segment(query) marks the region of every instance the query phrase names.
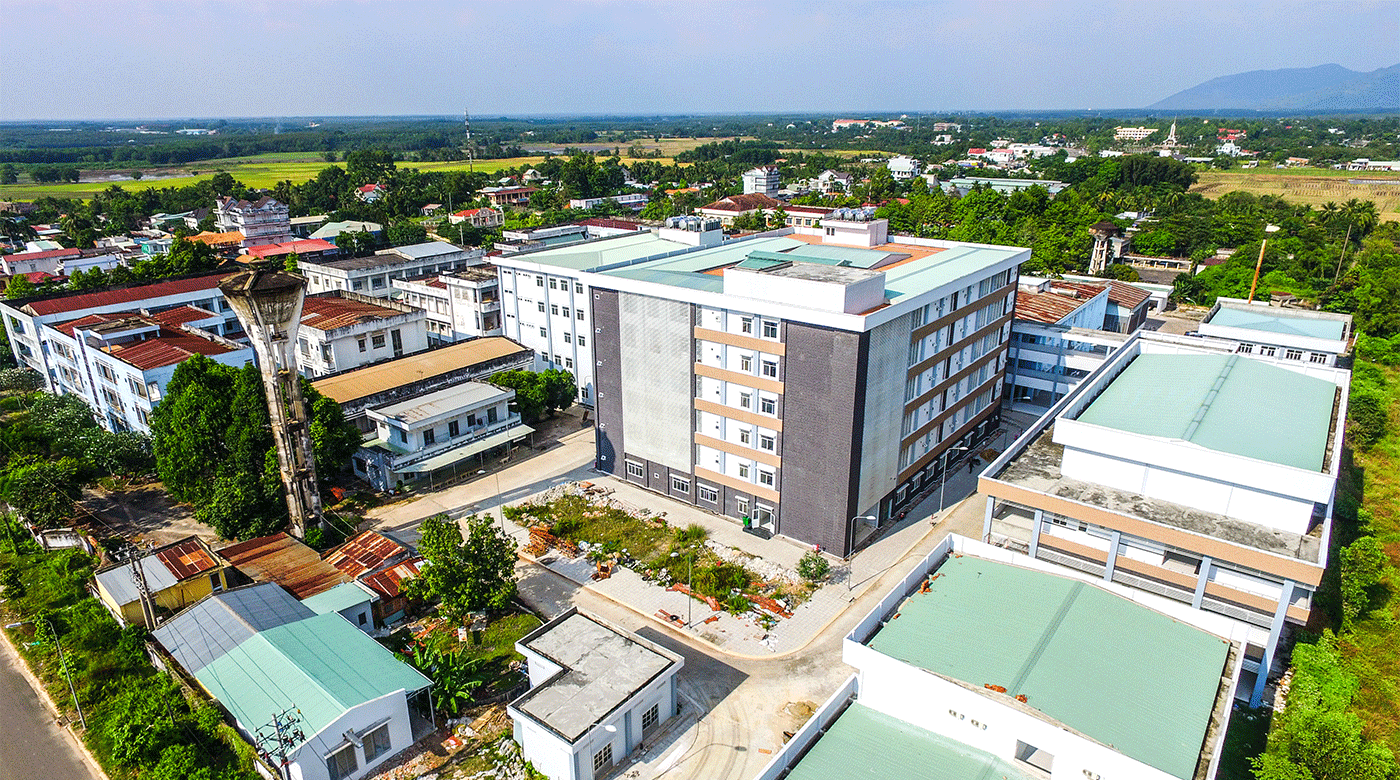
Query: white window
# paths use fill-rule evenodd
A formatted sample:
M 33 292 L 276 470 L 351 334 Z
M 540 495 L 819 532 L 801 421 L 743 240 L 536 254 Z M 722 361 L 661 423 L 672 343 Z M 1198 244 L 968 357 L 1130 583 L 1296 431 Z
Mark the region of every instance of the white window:
M 760 409 L 761 413 L 769 415 L 776 415 L 776 399 L 764 397 L 760 399 Z
M 570 309 L 567 307 L 562 307 L 562 316 L 566 318 L 570 317 Z
M 645 474 L 645 470 L 642 464 L 630 460 L 626 462 L 626 472 L 629 477 L 638 478 L 644 478 Z
M 751 465 L 746 462 L 740 462 L 737 469 L 739 478 L 750 479 Z
M 1325 364 L 1327 361 L 1327 354 L 1313 352 L 1310 355 L 1310 363 Z
M 551 308 L 551 314 L 557 316 L 561 313 L 558 305 L 551 305 L 550 310 Z
M 1286 349 L 1285 351 L 1284 358 L 1290 360 L 1301 361 L 1303 357 L 1303 351 L 1296 349 Z
M 572 343 L 572 335 L 568 332 L 563 333 L 563 339 L 566 344 Z
M 550 277 L 549 282 L 549 289 L 558 289 L 557 281 L 559 280 Z
M 383 334 L 372 335 L 372 345 L 374 349 L 384 348 L 386 343 L 386 336 Z
M 543 313 L 546 311 L 546 304 L 542 301 L 537 303 L 538 312 Z
M 547 329 L 543 326 L 539 328 L 539 335 L 542 337 L 547 337 Z
M 1261 346 L 1259 351 L 1261 356 L 1268 357 L 1274 357 L 1276 353 L 1276 348 L 1272 346 Z
M 564 361 L 566 369 L 572 370 L 574 366 L 573 367 L 573 362 L 572 358 L 566 357 Z
M 775 437 L 767 434 L 761 434 L 759 438 L 759 448 L 770 452 L 775 449 Z
M 778 339 L 778 323 L 773 321 L 768 321 L 764 320 L 762 328 L 762 334 L 764 338 L 773 339 Z
M 583 294 L 583 287 L 581 282 L 575 282 L 574 287 L 575 285 L 575 294 Z
M 739 431 L 739 439 L 742 444 L 750 444 L 751 440 L 751 430 L 748 428 L 741 428 Z
M 612 765 L 613 758 L 612 751 L 612 744 L 610 741 L 603 749 L 599 751 L 594 755 L 593 762 L 594 776 L 596 777 L 602 774 L 608 768 Z
M 697 494 L 700 500 L 710 503 L 717 503 L 718 499 L 718 493 L 716 489 L 708 486 L 697 484 Z
M 326 758 L 330 780 L 340 780 L 353 774 L 358 768 L 355 749 L 353 745 L 347 745 Z
M 576 319 L 580 321 L 584 320 L 584 310 L 580 308 L 576 310 Z
M 740 332 L 746 334 L 753 334 L 753 317 L 742 317 L 740 320 Z
M 672 492 L 688 494 L 690 490 L 690 484 L 688 480 L 676 476 L 672 476 L 671 481 L 671 488 Z
M 582 348 L 582 347 L 586 347 L 586 339 L 584 335 L 581 334 L 577 336 L 577 345 Z
M 741 393 L 739 396 L 739 402 L 740 408 L 747 409 L 752 409 L 752 393 Z
M 644 734 L 656 726 L 659 721 L 659 704 L 655 704 L 643 714 L 642 721 L 642 728 Z
M 1249 343 L 1240 343 L 1237 348 L 1237 353 L 1248 354 L 1253 353 L 1254 345 Z
M 762 372 L 763 376 L 776 379 L 778 376 L 778 362 L 775 360 L 765 360 L 762 361 Z
M 536 278 L 536 282 L 538 287 L 543 287 L 545 283 L 543 275 Z
M 388 724 L 386 723 L 363 737 L 366 764 L 371 763 L 381 756 L 387 754 L 391 747 L 391 743 Z M 366 617 L 362 612 L 359 617 L 363 626 Z
M 753 367 L 753 360 L 751 355 L 740 355 L 740 370 L 746 373 L 752 373 Z
M 774 484 L 774 474 L 771 470 L 761 469 L 758 472 L 758 480 L 761 485 L 772 487 Z

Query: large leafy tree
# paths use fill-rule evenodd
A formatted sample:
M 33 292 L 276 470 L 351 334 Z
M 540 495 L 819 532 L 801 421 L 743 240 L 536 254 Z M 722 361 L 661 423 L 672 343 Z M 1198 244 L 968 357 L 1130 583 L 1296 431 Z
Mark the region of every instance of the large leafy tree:
M 551 369 L 541 372 L 518 370 L 497 373 L 490 378 L 493 383 L 515 390 L 517 408 L 524 422 L 532 423 L 559 410 L 567 409 L 573 402 L 577 394 L 577 388 L 572 372 L 557 369 Z
M 411 598 L 439 601 L 441 611 L 452 620 L 460 622 L 472 611 L 505 609 L 515 596 L 516 587 L 514 575 L 515 543 L 487 516 L 472 515 L 462 521 L 468 529 L 464 537 L 460 524 L 442 513 L 425 519 L 420 529 L 419 551 L 426 563 L 418 577 L 403 582 L 403 590 Z
M 258 369 L 250 364 L 238 370 L 196 355 L 178 366 L 151 418 L 156 469 L 171 496 L 194 505 L 196 516 L 227 538 L 248 538 L 273 532 L 287 522 L 287 512 L 267 410 L 265 390 Z M 344 469 L 361 438 L 334 401 L 322 396 L 303 380 L 303 393 L 311 415 L 310 429 L 318 474 L 326 478 Z
M 8 504 L 34 526 L 44 528 L 58 525 L 72 516 L 75 502 L 81 495 L 83 464 L 74 458 L 63 458 L 56 460 L 43 460 L 31 459 L 23 463 L 12 463 L 0 486 L 0 492 Z

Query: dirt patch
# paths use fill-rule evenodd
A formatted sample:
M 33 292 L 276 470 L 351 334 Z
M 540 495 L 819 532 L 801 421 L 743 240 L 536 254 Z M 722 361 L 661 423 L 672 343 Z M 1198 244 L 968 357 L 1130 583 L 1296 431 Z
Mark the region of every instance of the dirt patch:
M 100 538 L 119 536 L 133 541 L 149 542 L 157 546 L 195 535 L 212 544 L 220 540 L 218 533 L 211 527 L 198 522 L 194 517 L 190 507 L 173 501 L 159 481 L 109 490 L 101 487 L 85 489 L 81 501 L 80 522 L 92 534 Z

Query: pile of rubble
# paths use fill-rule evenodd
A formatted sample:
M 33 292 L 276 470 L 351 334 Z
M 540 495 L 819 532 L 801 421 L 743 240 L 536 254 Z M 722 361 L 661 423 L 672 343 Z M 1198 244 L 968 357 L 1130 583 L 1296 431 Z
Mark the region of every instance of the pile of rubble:
M 800 579 L 794 571 L 778 563 L 761 558 L 731 547 L 726 546 L 714 540 L 707 540 L 705 544 L 717 557 L 726 562 L 741 565 L 756 576 L 761 581 L 775 584 L 779 583 L 794 584 L 800 583 Z

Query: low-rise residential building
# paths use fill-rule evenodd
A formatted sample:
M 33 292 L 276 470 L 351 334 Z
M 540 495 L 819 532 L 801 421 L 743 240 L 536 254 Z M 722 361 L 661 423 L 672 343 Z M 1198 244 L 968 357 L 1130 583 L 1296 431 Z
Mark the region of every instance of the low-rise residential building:
M 824 171 L 812 180 L 810 184 L 811 188 L 826 194 L 834 192 L 843 193 L 849 192 L 854 182 L 854 177 L 849 173 L 834 171 L 829 169 Z
M 302 601 L 304 605 L 317 615 L 337 614 L 355 627 L 367 633 L 374 631 L 378 628 L 374 619 L 374 605 L 378 598 L 378 593 L 362 585 L 357 581 L 343 583 Z
M 935 780 L 1070 778 L 1166 780 L 1210 780 L 1219 767 L 1246 638 L 1231 622 L 1177 604 L 951 534 L 843 639 L 843 661 L 858 670 L 777 753 L 755 780 L 835 780 L 839 778 L 930 778 Z
M 295 237 L 304 239 L 309 238 L 311 233 L 326 223 L 328 219 L 327 215 L 323 214 L 321 215 L 312 215 L 301 217 L 292 217 L 289 221 L 290 227 Z
M 250 246 L 251 244 L 246 243 L 244 233 L 236 231 L 218 232 L 204 231 L 191 236 L 187 236 L 185 240 L 192 242 L 205 244 L 217 250 L 226 250 L 231 254 L 241 247 Z
M 307 295 L 343 290 L 381 298 L 389 298 L 393 293 L 392 280 L 416 278 L 431 274 L 443 273 L 482 264 L 483 252 L 479 249 L 464 249 L 444 241 L 431 241 L 423 243 L 380 250 L 370 256 L 317 261 L 304 261 L 299 265 L 300 273 L 307 278 Z
M 528 205 L 530 197 L 538 189 L 533 187 L 509 186 L 485 187 L 478 194 L 486 198 L 494 206 L 523 206 Z
M 639 211 L 645 207 L 649 201 L 649 196 L 644 193 L 630 193 L 619 195 L 592 198 L 572 199 L 568 202 L 569 209 L 591 209 L 599 206 L 606 202 L 611 202 L 625 208 L 629 208 L 635 211 Z
M 245 248 L 265 244 L 286 242 L 293 238 L 290 227 L 288 207 L 273 198 L 265 196 L 252 202 L 231 197 L 219 197 L 215 204 L 215 230 L 223 233 L 238 232 L 244 237 L 239 245 Z
M 817 206 L 788 205 L 783 208 L 786 215 L 786 225 L 793 227 L 812 227 L 817 226 L 823 218 L 832 213 L 833 209 L 829 207 Z
M 347 420 L 355 424 L 363 434 L 375 430 L 375 423 L 366 415 L 369 409 L 412 398 L 464 382 L 486 379 L 498 372 L 530 369 L 534 363 L 534 352 L 509 339 L 493 336 L 445 346 L 434 350 L 379 363 L 316 380 L 313 385 L 321 394 L 339 403 Z
M 364 233 L 376 238 L 382 235 L 383 229 L 383 224 L 365 221 L 347 220 L 348 221 L 327 222 L 309 234 L 309 238 L 323 240 L 338 244 L 338 240 L 342 234 L 357 234 Z
M 224 576 L 230 565 L 198 537 L 191 536 L 146 552 L 135 559 L 109 565 L 95 572 L 93 588 L 98 599 L 123 626 L 138 625 L 153 629 L 167 617 L 213 593 L 220 593 L 232 584 Z M 142 598 L 142 590 L 150 595 L 149 602 Z
M 922 168 L 922 162 L 909 156 L 900 155 L 892 158 L 887 162 L 886 167 L 896 181 L 905 181 L 920 175 Z
M 521 745 L 523 757 L 549 780 L 589 780 L 606 776 L 646 740 L 650 740 L 677 714 L 679 704 L 675 678 L 684 665 L 684 658 L 656 644 L 572 608 L 516 642 L 516 650 L 525 656 L 531 689 L 508 705 L 515 740 Z
M 37 251 L 23 252 L 0 256 L 0 270 L 7 276 L 29 273 L 45 273 L 57 275 L 62 262 L 70 258 L 79 258 L 83 251 L 75 248 L 60 248 Z
M 375 183 L 371 183 L 360 186 L 356 190 L 356 194 L 359 199 L 367 203 L 372 203 L 377 201 L 384 197 L 387 193 L 387 188 L 382 185 Z
M 423 310 L 393 301 L 339 290 L 307 296 L 303 304 L 298 337 L 297 357 L 299 370 L 306 377 L 324 376 L 428 349 L 426 314 Z
M 1109 301 L 1109 288 L 1103 284 L 1067 282 L 1033 277 L 1021 277 L 1014 312 L 1006 378 L 1008 402 L 1013 409 L 1040 414 L 1072 389 L 1102 363 L 1127 337 L 1115 331 L 1105 332 L 1104 327 Z
M 1120 140 L 1141 141 L 1158 131 L 1159 128 L 1137 127 L 1120 127 L 1115 128 L 1114 140 Z
M 1307 623 L 1326 566 L 1348 395 L 1349 372 L 1319 364 L 1272 359 L 1237 352 L 1239 342 L 1139 331 L 1046 413 L 980 474 L 979 492 L 988 498 L 983 540 L 1227 617 L 1248 628 L 1245 693 L 1257 707 L 1284 630 Z
M 432 721 L 417 714 L 428 702 L 432 682 L 336 613 L 317 614 L 274 583 L 233 589 L 204 599 L 154 631 L 154 636 L 170 657 L 231 715 L 239 732 L 248 740 L 272 727 L 280 731 L 286 763 L 265 753 L 262 757 L 290 776 L 307 780 L 352 780 L 374 774 L 377 767 L 432 729 Z
M 522 422 L 519 413 L 510 409 L 516 391 L 484 382 L 465 382 L 414 398 L 369 409 L 366 416 L 375 424 L 376 438 L 365 443 L 353 459 L 354 474 L 380 491 L 450 471 L 454 476 L 468 459 L 499 447 L 507 447 L 533 433 L 533 429 Z
M 296 600 L 305 600 L 345 583 L 352 582 L 353 578 L 326 562 L 315 550 L 285 532 L 243 541 L 218 550 L 218 554 L 234 568 L 226 574 L 230 586 L 258 583 L 273 583 L 292 595 Z
M 776 198 L 778 193 L 782 188 L 781 176 L 778 168 L 774 166 L 761 166 L 742 173 L 742 194 L 752 194 L 756 193 Z
M 414 556 L 396 564 L 364 576 L 360 584 L 375 592 L 377 598 L 373 603 L 373 613 L 376 624 L 380 627 L 391 627 L 406 618 L 410 605 L 408 597 L 403 593 L 401 586 L 404 580 L 418 576 L 424 565 L 423 557 Z
M 504 221 L 504 212 L 499 209 L 484 207 L 463 210 L 456 212 L 449 216 L 448 220 L 451 225 L 464 224 L 470 227 L 483 228 L 489 228 L 501 226 Z
M 439 274 L 404 280 L 395 279 L 392 283 L 401 302 L 426 311 L 429 345 L 448 344 L 463 340 L 501 334 L 499 282 L 496 267 L 488 265 L 472 267 L 446 274 Z
M 1218 299 L 1196 329 L 1199 335 L 1238 341 L 1238 351 L 1245 354 L 1258 354 L 1264 357 L 1329 366 L 1335 366 L 1339 357 L 1349 350 L 1352 333 L 1352 315 L 1346 314 L 1280 307 L 1223 297 Z
M 1046 190 L 1052 197 L 1070 185 L 1063 182 L 1051 180 L 994 178 L 984 177 L 956 177 L 943 184 L 945 192 L 963 197 L 975 187 L 985 187 L 1001 193 L 1010 193 L 1034 187 L 1040 187 Z

